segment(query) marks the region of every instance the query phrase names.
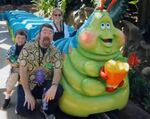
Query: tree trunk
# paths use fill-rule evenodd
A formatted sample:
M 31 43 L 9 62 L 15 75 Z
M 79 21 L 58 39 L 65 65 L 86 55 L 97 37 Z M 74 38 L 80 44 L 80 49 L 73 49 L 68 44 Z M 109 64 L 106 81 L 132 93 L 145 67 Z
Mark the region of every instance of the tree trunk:
M 143 28 L 149 24 L 150 26 L 150 11 L 149 13 L 150 9 L 150 0 L 140 0 L 139 3 L 139 27 L 142 28 Z

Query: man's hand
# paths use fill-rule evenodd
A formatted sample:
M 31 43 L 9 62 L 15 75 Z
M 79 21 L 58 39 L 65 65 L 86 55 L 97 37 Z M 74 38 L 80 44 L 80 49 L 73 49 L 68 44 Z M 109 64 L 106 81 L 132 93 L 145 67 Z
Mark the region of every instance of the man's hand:
M 27 103 L 27 108 L 32 111 L 35 109 L 35 105 L 36 103 L 35 98 L 31 95 L 33 94 L 26 94 L 25 97 L 24 107 Z
M 47 103 L 49 100 L 54 100 L 56 93 L 57 89 L 57 85 L 52 85 L 46 93 L 44 99 Z

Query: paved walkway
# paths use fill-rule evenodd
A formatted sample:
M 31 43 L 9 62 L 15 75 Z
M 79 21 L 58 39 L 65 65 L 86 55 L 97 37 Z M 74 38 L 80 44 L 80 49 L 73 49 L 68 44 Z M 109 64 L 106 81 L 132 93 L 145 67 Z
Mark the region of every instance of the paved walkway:
M 13 43 L 12 42 L 10 39 L 11 39 L 9 33 L 8 29 L 7 28 L 6 22 L 4 21 L 0 21 L 0 88 L 5 88 L 5 83 L 9 73 L 10 69 L 10 68 L 9 66 L 5 64 L 5 55 L 7 51 Z

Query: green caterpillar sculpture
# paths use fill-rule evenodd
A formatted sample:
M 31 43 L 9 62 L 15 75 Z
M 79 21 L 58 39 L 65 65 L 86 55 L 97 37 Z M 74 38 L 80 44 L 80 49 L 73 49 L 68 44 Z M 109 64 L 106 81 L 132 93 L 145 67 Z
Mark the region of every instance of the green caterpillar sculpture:
M 107 11 L 102 9 L 96 9 L 89 18 L 81 27 L 77 32 L 75 36 L 68 39 L 62 39 L 55 42 L 55 44 L 61 51 L 64 55 L 63 76 L 61 82 L 64 88 L 64 93 L 60 101 L 59 105 L 62 111 L 68 114 L 75 116 L 82 117 L 86 117 L 91 114 L 105 112 L 117 109 L 122 109 L 127 103 L 129 95 L 129 86 L 128 79 L 126 76 L 123 80 L 123 83 L 120 88 L 118 83 L 115 87 L 114 90 L 110 91 L 107 90 L 108 83 L 100 76 L 100 71 L 107 61 L 111 60 L 123 62 L 127 60 L 122 55 L 120 49 L 124 44 L 125 40 L 123 33 L 118 29 L 113 26 L 112 20 Z

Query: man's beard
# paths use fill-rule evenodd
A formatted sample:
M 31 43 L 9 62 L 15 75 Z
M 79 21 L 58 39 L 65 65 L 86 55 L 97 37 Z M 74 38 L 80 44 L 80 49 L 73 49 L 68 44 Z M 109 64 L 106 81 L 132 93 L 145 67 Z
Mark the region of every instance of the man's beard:
M 43 46 L 47 48 L 48 46 L 49 48 L 50 42 L 50 38 L 48 37 L 44 37 L 43 40 L 42 45 L 43 43 Z

